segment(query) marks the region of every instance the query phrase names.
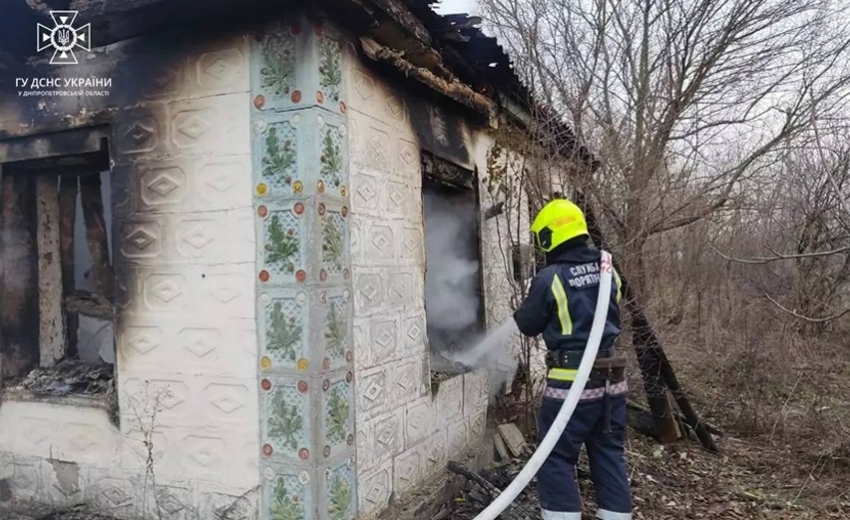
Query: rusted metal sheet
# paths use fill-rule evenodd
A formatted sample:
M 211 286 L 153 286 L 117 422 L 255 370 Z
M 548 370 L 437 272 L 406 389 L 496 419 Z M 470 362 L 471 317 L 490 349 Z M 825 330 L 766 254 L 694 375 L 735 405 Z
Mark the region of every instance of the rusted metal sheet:
M 423 43 L 427 45 L 431 45 L 431 37 L 429 32 L 419 19 L 411 13 L 409 9 L 401 2 L 396 0 L 371 0 L 371 3 L 375 5 L 388 15 L 398 24 Z

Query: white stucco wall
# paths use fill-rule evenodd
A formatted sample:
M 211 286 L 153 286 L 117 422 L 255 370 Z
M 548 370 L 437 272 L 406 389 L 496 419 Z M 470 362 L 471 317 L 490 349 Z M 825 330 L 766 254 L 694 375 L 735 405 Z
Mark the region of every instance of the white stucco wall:
M 247 38 L 238 36 L 195 46 L 181 46 L 178 54 L 163 53 L 161 46 L 146 51 L 144 42 L 128 42 L 95 53 L 75 72 L 102 71 L 105 64 L 121 63 L 114 69 L 156 76 L 155 81 L 115 115 L 111 140 L 114 253 L 118 315 L 116 327 L 120 430 L 110 423 L 105 409 L 64 405 L 4 401 L 0 406 L 0 478 L 10 478 L 14 496 L 59 505 L 84 502 L 118 516 L 131 517 L 152 509 L 151 486 L 145 481 L 147 455 L 142 430 L 150 428 L 154 408 L 158 408 L 152 437 L 158 501 L 167 504 L 165 518 L 212 518 L 212 510 L 229 504 L 259 484 L 257 368 L 254 292 L 254 226 L 251 195 Z M 77 469 L 76 489 L 60 489 L 53 485 L 58 474 L 53 461 L 72 463 Z M 131 73 L 113 77 L 113 96 L 125 95 L 139 88 Z
M 424 284 L 425 269 L 420 148 L 410 119 L 409 102 L 402 87 L 390 84 L 369 70 L 363 61 L 349 67 L 349 145 L 351 165 L 352 262 L 355 298 L 354 321 L 357 392 L 357 450 L 359 506 L 361 518 L 375 515 L 387 506 L 391 496 L 399 497 L 446 465 L 449 458 L 482 436 L 486 428 L 487 371 L 478 371 L 443 381 L 435 395 L 431 393 L 429 356 L 426 333 Z
M 508 160 L 503 157 L 497 164 L 505 166 L 508 178 L 503 181 L 509 189 L 510 196 L 488 188 L 487 179 L 491 174 L 487 171 L 488 157 L 494 144 L 494 133 L 499 130 L 475 132 L 475 161 L 479 168 L 479 192 L 483 211 L 499 203 L 504 203 L 503 212 L 497 216 L 481 222 L 482 265 L 484 285 L 487 328 L 497 327 L 511 317 L 517 305 L 521 304 L 521 291 L 518 283 L 513 279 L 512 244 L 530 245 L 530 226 L 533 216 L 529 215 L 527 194 L 520 188 L 522 181 L 521 172 L 516 170 L 528 165 L 521 157 Z M 531 341 L 531 375 L 538 391 L 545 382 L 545 347 L 539 338 Z M 516 334 L 510 342 L 509 347 L 515 357 L 521 360 L 523 356 L 521 337 Z M 510 371 L 494 374 L 491 379 L 495 385 L 510 376 Z
M 105 512 L 129 518 L 152 511 L 152 486 L 146 479 L 145 430 L 151 429 L 152 409 L 158 407 L 151 438 L 158 499 L 167 504 L 164 519 L 213 519 L 215 510 L 237 502 L 247 518 L 256 518 L 261 456 L 257 386 L 258 360 L 255 299 L 255 218 L 252 201 L 248 40 L 240 36 L 186 48 L 174 56 L 132 41 L 96 54 L 97 67 L 110 60 L 122 63 L 121 69 L 156 76 L 137 96 L 127 95 L 126 106 L 115 115 L 111 141 L 114 257 L 119 311 L 116 327 L 120 429 L 110 424 L 105 408 L 5 401 L 0 406 L 0 479 L 9 479 L 15 496 L 58 505 L 88 503 Z M 345 60 L 348 146 L 356 418 L 357 497 L 360 517 L 372 516 L 433 473 L 485 432 L 489 374 L 484 370 L 446 380 L 432 394 L 424 304 L 425 260 L 419 143 L 410 119 L 408 87 L 401 84 L 388 84 L 355 58 Z M 497 220 L 481 221 L 482 255 L 487 326 L 499 325 L 510 313 L 510 243 L 495 228 Z M 485 173 L 491 140 L 485 131 L 463 131 L 472 166 Z M 458 108 L 446 99 L 441 106 L 448 113 Z M 482 211 L 492 205 L 481 189 Z M 115 77 L 115 89 L 131 88 Z

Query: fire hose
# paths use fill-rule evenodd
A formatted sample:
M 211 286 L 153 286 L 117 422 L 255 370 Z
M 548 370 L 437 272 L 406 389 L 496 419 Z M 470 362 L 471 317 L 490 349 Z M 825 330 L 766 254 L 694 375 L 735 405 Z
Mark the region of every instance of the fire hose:
M 495 520 L 516 498 L 529 483 L 551 453 L 569 421 L 577 405 L 587 383 L 599 349 L 606 320 L 610 301 L 613 268 L 611 255 L 602 250 L 599 291 L 591 330 L 576 377 L 560 410 L 548 432 L 526 465 L 508 487 L 484 510 L 473 520 Z

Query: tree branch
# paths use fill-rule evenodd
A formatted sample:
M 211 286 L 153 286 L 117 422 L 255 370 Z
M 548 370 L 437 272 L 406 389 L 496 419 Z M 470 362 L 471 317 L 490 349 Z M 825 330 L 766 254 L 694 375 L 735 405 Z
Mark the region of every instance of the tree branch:
M 787 308 L 774 299 L 769 294 L 765 294 L 766 299 L 767 299 L 783 311 L 799 319 L 814 323 L 824 323 L 832 321 L 850 313 L 850 308 L 844 309 L 844 310 L 833 315 L 821 318 L 814 318 L 802 315 L 793 310 Z
M 724 254 L 712 245 L 709 245 L 711 249 L 725 260 L 743 264 L 756 265 L 761 265 L 783 260 L 811 258 L 830 256 L 850 251 L 850 246 L 827 251 L 809 253 L 795 254 L 782 254 L 770 249 L 774 256 L 772 257 L 759 257 L 751 259 L 741 259 Z

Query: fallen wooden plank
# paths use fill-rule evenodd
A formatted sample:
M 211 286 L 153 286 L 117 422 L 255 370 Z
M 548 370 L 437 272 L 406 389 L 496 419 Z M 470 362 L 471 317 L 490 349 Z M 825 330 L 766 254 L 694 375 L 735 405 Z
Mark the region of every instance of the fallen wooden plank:
M 706 421 L 702 420 L 703 424 L 710 433 L 719 437 L 722 437 L 724 434 L 722 430 L 718 427 Z M 628 409 L 634 411 L 639 412 L 652 413 L 649 409 L 633 401 L 629 400 L 627 404 Z M 680 420 L 685 421 L 685 417 L 677 412 L 678 416 Z
M 451 472 L 461 475 L 479 485 L 483 491 L 489 495 L 491 501 L 500 495 L 502 491 L 485 478 L 469 470 L 455 461 L 449 461 L 448 468 Z M 540 516 L 538 512 L 527 507 L 513 502 L 506 509 L 499 518 L 516 520 L 525 519 L 539 519 Z

